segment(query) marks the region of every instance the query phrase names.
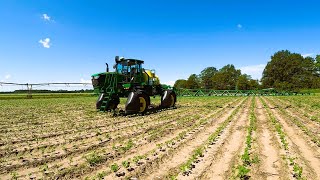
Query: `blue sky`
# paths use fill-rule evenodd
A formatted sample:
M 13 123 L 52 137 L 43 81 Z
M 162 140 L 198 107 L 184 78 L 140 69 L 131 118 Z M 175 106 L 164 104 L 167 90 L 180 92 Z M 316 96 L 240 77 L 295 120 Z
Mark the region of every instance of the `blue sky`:
M 285 49 L 306 55 L 314 56 L 320 53 L 320 17 L 319 12 L 320 2 L 314 1 L 270 1 L 237 0 L 233 1 L 195 0 L 127 1 L 122 0 L 112 1 L 84 1 L 80 0 L 68 1 L 30 0 L 26 1 L 18 0 L 0 0 L 0 81 L 25 83 L 26 82 L 85 82 L 89 80 L 91 74 L 105 70 L 105 62 L 113 64 L 115 55 L 145 60 L 145 68 L 155 69 L 162 82 L 171 84 L 177 79 L 186 78 L 193 73 L 198 73 L 206 67 L 211 66 L 219 68 L 227 64 L 233 64 L 244 73 L 250 74 L 254 78 L 260 78 L 264 65 L 270 60 L 270 56 L 276 51 Z

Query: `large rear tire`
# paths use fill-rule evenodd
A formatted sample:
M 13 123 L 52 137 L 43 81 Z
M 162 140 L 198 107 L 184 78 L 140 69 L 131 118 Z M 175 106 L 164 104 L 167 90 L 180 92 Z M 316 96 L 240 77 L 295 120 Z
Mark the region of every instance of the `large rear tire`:
M 161 97 L 161 107 L 163 108 L 167 108 L 174 107 L 176 102 L 176 95 L 174 91 L 170 90 L 165 90 L 162 96 Z
M 141 113 L 143 114 L 147 111 L 150 104 L 150 98 L 147 94 L 142 91 L 138 91 L 136 92 L 131 92 L 129 93 L 125 108 L 126 115 L 127 114 Z
M 139 113 L 145 113 L 147 111 L 150 104 L 150 97 L 144 93 L 143 93 L 139 95 Z

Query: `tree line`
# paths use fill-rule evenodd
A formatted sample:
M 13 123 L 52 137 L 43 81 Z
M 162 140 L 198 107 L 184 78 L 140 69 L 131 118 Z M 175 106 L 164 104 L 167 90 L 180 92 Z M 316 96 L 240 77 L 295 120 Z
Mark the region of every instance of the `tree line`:
M 230 64 L 224 66 L 220 69 L 213 67 L 208 67 L 204 69 L 198 74 L 192 74 L 186 79 L 178 79 L 173 86 L 177 88 L 198 89 L 200 88 L 205 89 L 228 90 L 247 90 L 269 88 L 273 88 L 281 90 L 295 90 L 313 88 L 320 88 L 320 54 L 315 57 L 304 57 L 300 54 L 291 52 L 287 50 L 283 50 L 277 52 L 271 56 L 271 60 L 269 61 L 264 69 L 261 80 L 252 79 L 250 75 L 242 74 L 240 69 L 236 69 L 234 65 Z

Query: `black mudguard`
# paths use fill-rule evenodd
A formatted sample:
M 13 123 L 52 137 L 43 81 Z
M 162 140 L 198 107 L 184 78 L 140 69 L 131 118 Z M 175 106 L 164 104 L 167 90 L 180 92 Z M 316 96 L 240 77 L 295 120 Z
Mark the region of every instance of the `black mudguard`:
M 97 101 L 96 102 L 96 109 L 100 109 L 101 106 L 104 98 L 105 97 L 105 93 L 100 93 Z
M 125 113 L 128 114 L 135 113 L 139 112 L 140 108 L 139 93 L 135 92 L 130 92 L 128 96 L 127 101 L 125 107 Z
M 174 104 L 176 101 L 176 95 L 174 91 L 170 90 L 166 90 L 161 97 L 161 107 L 164 108 L 169 108 L 171 104 L 170 94 L 171 95 L 173 95 L 174 99 Z

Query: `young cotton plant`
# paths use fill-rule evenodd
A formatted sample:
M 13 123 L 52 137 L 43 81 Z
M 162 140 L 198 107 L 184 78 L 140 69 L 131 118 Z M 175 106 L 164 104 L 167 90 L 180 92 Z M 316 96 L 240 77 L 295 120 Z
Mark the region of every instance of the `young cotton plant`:
M 111 165 L 110 168 L 112 172 L 116 172 L 121 168 L 118 166 L 119 165 L 115 163 Z

